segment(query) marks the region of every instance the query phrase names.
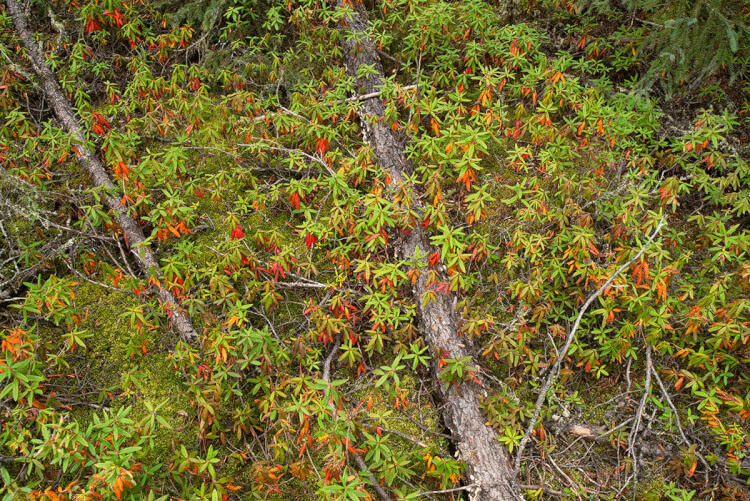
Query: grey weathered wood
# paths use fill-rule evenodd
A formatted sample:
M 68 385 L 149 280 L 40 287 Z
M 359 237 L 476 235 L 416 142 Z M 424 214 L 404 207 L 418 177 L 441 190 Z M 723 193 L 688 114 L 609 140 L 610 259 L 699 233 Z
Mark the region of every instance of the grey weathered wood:
M 459 458 L 466 463 L 468 482 L 476 486 L 470 499 L 496 501 L 521 499 L 508 454 L 496 439 L 497 433 L 486 423 L 479 406 L 480 386 L 465 382 L 446 390 L 442 384 L 439 391 L 444 402 L 443 419 L 450 430 Z M 424 337 L 435 360 L 443 356 L 450 358 L 461 358 L 471 355 L 458 335 L 459 317 L 455 310 L 455 295 L 437 291 L 435 301 L 422 305 L 419 298 L 431 288 L 427 283 L 427 273 L 421 273 L 413 289 Z M 384 118 L 384 107 L 379 96 L 361 101 L 360 114 L 365 140 L 372 146 L 378 161 L 390 174 L 389 188 L 397 188 L 412 168 L 405 154 L 404 146 Z M 362 65 L 374 67 L 376 72 L 357 80 L 357 93 L 376 93 L 383 84 L 383 73 L 377 51 L 365 34 L 368 26 L 367 14 L 357 7 L 346 16 L 345 21 L 349 30 L 343 43 L 346 70 L 350 76 L 356 77 L 358 68 Z M 417 226 L 400 241 L 399 253 L 411 257 L 419 254 L 426 265 L 426 255 L 434 251 L 421 227 Z M 431 370 L 437 380 L 439 369 L 434 362 Z
M 53 110 L 62 127 L 76 141 L 76 158 L 85 169 L 94 185 L 105 190 L 104 200 L 111 211 L 116 215 L 117 221 L 127 239 L 131 253 L 139 264 L 144 273 L 158 275 L 159 266 L 153 254 L 145 242 L 146 238 L 141 228 L 134 218 L 128 214 L 127 207 L 111 194 L 116 188 L 102 163 L 89 146 L 82 129 L 73 111 L 71 104 L 48 67 L 34 40 L 32 33 L 28 30 L 25 14 L 16 0 L 4 0 L 13 21 L 15 30 L 22 42 L 32 66 L 38 78 L 43 93 Z M 173 293 L 162 287 L 156 287 L 156 294 L 166 311 L 171 311 L 170 322 L 184 340 L 196 340 L 198 335 L 188 317 L 181 312 Z

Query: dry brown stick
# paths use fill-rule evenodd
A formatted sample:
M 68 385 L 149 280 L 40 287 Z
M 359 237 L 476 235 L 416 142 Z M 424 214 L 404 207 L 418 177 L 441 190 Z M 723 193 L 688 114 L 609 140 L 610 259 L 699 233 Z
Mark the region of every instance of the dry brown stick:
M 443 438 L 451 440 L 451 436 L 431 429 L 423 425 L 408 414 L 402 412 L 405 418 L 422 430 L 433 435 L 434 436 Z
M 463 491 L 471 491 L 479 486 L 476 484 L 470 484 L 468 485 L 458 487 L 440 490 L 429 491 L 421 492 L 415 495 L 415 497 L 428 496 L 435 494 L 445 494 L 458 492 Z
M 540 490 L 548 494 L 556 497 L 559 499 L 563 499 L 566 495 L 565 493 L 552 489 L 546 486 L 538 485 L 520 484 L 520 488 L 527 490 Z
M 642 396 L 635 416 L 633 429 L 628 440 L 628 451 L 633 461 L 633 472 L 632 476 L 633 482 L 633 498 L 635 501 L 638 475 L 638 460 L 635 449 L 635 444 L 640 427 L 642 415 L 650 395 L 651 387 L 651 375 L 652 369 L 651 350 L 651 346 L 647 341 L 646 346 L 646 374 L 644 391 Z M 622 493 L 629 484 L 629 478 L 619 493 Z
M 429 447 L 429 445 L 414 437 L 402 432 L 388 428 L 384 427 L 379 427 L 380 431 L 387 434 L 391 434 L 413 443 L 414 444 L 420 447 L 427 448 Z
M 326 383 L 330 382 L 331 368 L 332 363 L 340 347 L 341 343 L 340 336 L 337 336 L 335 343 L 330 352 L 324 361 L 323 367 L 322 380 L 326 382 Z
M 71 105 L 48 66 L 34 41 L 34 37 L 28 29 L 25 16 L 16 0 L 4 0 L 13 21 L 15 30 L 22 42 L 35 73 L 39 79 L 42 91 L 64 129 L 72 138 L 78 147 L 74 150 L 78 161 L 85 169 L 95 187 L 103 189 L 105 203 L 116 216 L 119 225 L 128 242 L 130 251 L 145 274 L 158 277 L 159 267 L 155 257 L 148 246 L 143 231 L 135 219 L 128 214 L 127 207 L 117 198 L 110 194 L 117 190 L 101 161 L 89 146 L 83 130 L 75 115 Z M 160 285 L 156 289 L 156 294 L 162 305 L 163 310 L 169 317 L 171 325 L 176 329 L 182 339 L 189 341 L 197 339 L 198 335 L 188 317 L 180 311 L 178 304 L 173 294 Z
M 336 105 L 351 102 L 358 102 L 380 96 L 382 94 L 382 90 L 379 90 L 371 92 L 365 94 L 357 95 L 335 101 L 330 105 Z M 420 85 L 418 84 L 402 86 L 398 89 L 405 91 L 417 89 Z M 267 118 L 268 114 L 264 114 L 253 117 L 253 121 L 261 121 Z M 282 108 L 280 112 L 276 113 L 294 113 L 289 110 Z
M 566 340 L 552 369 L 547 376 L 542 386 L 536 402 L 535 408 L 524 436 L 521 441 L 518 450 L 515 463 L 515 472 L 518 473 L 524 450 L 530 438 L 532 431 L 541 411 L 541 408 L 547 395 L 558 375 L 563 361 L 574 339 L 580 323 L 588 308 L 614 280 L 620 273 L 626 269 L 641 256 L 652 242 L 665 223 L 664 215 L 648 240 L 641 248 L 635 256 L 616 270 L 608 280 L 593 294 L 589 297 L 582 307 Z
M 0 283 L 0 298 L 4 299 L 10 297 L 17 292 L 22 286 L 23 282 L 39 272 L 45 265 L 50 260 L 64 252 L 75 244 L 75 237 L 62 242 L 63 238 L 57 238 L 44 245 L 36 254 L 40 256 L 39 261 L 15 274 L 14 276 Z
M 70 272 L 74 274 L 79 279 L 100 287 L 111 290 L 115 292 L 131 295 L 134 292 L 126 290 L 113 286 L 91 279 L 77 271 L 68 260 L 62 259 L 63 262 Z
M 557 472 L 565 479 L 566 479 L 569 484 L 570 488 L 579 500 L 581 500 L 581 497 L 576 488 L 578 485 L 570 477 L 570 476 L 565 473 L 554 460 L 552 456 L 548 456 L 547 459 L 552 465 Z

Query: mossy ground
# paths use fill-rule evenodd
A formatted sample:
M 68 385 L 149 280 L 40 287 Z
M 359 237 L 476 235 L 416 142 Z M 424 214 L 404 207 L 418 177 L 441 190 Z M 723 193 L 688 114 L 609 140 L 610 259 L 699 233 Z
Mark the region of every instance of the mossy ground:
M 81 327 L 95 334 L 86 341 L 85 366 L 90 367 L 89 379 L 93 389 L 100 389 L 106 400 L 101 404 L 114 410 L 120 407 L 129 405 L 133 407 L 130 417 L 137 422 L 147 416 L 146 401 L 154 407 L 163 403 L 158 414 L 168 422 L 169 428 L 158 425 L 151 456 L 161 463 L 168 459 L 172 444 L 181 443 L 190 446 L 195 444 L 195 426 L 190 424 L 187 411 L 191 408 L 190 401 L 185 392 L 185 383 L 181 375 L 173 370 L 165 340 L 157 329 L 138 333 L 127 320 L 119 315 L 125 308 L 138 304 L 138 298 L 132 295 L 121 294 L 92 284 L 85 283 L 78 287 L 76 295 L 76 306 L 85 313 L 85 320 Z M 97 412 L 97 408 L 77 408 L 75 414 L 83 428 L 91 419 L 91 414 Z M 146 353 L 138 349 L 145 346 Z

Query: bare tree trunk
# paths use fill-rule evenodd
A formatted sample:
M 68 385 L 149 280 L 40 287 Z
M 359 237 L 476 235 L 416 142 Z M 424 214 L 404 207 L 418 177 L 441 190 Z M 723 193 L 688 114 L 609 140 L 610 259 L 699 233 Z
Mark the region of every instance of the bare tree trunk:
M 12 18 L 16 32 L 21 39 L 33 68 L 40 81 L 42 90 L 63 128 L 78 143 L 76 157 L 86 170 L 94 185 L 105 189 L 104 199 L 108 207 L 116 214 L 117 220 L 128 242 L 131 254 L 135 257 L 143 272 L 157 276 L 159 267 L 154 255 L 146 244 L 144 233 L 135 219 L 128 214 L 127 207 L 111 194 L 116 188 L 98 157 L 89 147 L 81 126 L 76 118 L 70 103 L 58 84 L 55 77 L 47 66 L 26 24 L 25 16 L 16 0 L 4 0 Z M 183 339 L 188 341 L 197 339 L 198 335 L 189 318 L 180 311 L 175 298 L 171 292 L 160 286 L 155 291 L 169 317 L 172 325 Z
M 508 454 L 496 439 L 497 433 L 487 425 L 479 407 L 480 388 L 475 384 L 465 382 L 446 390 L 441 384 L 440 392 L 444 403 L 443 417 L 452 434 L 459 457 L 466 463 L 468 483 L 475 486 L 470 499 L 495 501 L 521 499 Z M 436 301 L 422 305 L 418 298 L 431 289 L 427 282 L 427 274 L 421 273 L 413 289 L 424 337 L 431 350 L 434 360 L 443 357 L 459 359 L 470 355 L 458 333 L 459 317 L 455 310 L 456 298 L 453 294 L 436 292 Z M 362 101 L 360 114 L 366 141 L 371 144 L 380 165 L 388 170 L 390 177 L 389 186 L 395 188 L 404 180 L 404 174 L 410 172 L 411 166 L 405 155 L 404 146 L 392 131 L 384 116 L 384 107 L 379 96 Z M 346 69 L 349 75 L 356 78 L 358 68 L 364 64 L 378 70 L 367 77 L 357 79 L 357 93 L 374 93 L 383 85 L 383 72 L 377 52 L 365 35 L 368 24 L 366 12 L 358 7 L 345 19 L 350 32 L 343 44 Z M 426 256 L 433 251 L 428 239 L 420 226 L 416 226 L 400 243 L 399 251 L 405 256 L 425 256 L 422 260 L 426 265 Z M 433 362 L 432 371 L 435 378 L 439 378 L 439 367 Z

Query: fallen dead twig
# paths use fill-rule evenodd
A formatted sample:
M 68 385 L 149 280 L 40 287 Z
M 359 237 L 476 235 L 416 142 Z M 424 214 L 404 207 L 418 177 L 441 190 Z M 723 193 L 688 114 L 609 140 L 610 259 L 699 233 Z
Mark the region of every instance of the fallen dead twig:
M 76 158 L 87 173 L 93 185 L 101 191 L 105 203 L 114 214 L 115 219 L 128 242 L 130 252 L 137 262 L 145 275 L 159 277 L 159 264 L 140 225 L 130 214 L 128 207 L 122 204 L 120 197 L 115 195 L 117 188 L 95 151 L 90 147 L 81 124 L 72 107 L 67 95 L 63 92 L 57 79 L 48 66 L 36 43 L 33 33 L 28 29 L 25 12 L 17 0 L 5 0 L 6 6 L 16 32 L 26 50 L 26 54 L 39 80 L 39 86 L 65 131 L 74 142 L 78 144 L 80 151 L 76 150 Z M 196 341 L 199 337 L 188 314 L 181 309 L 178 302 L 172 293 L 158 283 L 154 291 L 160 302 L 162 312 L 168 316 L 170 323 L 184 341 Z
M 355 102 L 367 100 L 378 96 L 382 94 L 383 90 L 381 90 L 341 99 L 335 101 L 330 105 L 336 105 L 351 102 Z M 401 87 L 397 90 L 401 90 L 405 91 L 417 89 L 420 84 L 414 84 Z M 268 116 L 268 114 L 264 114 L 252 118 L 253 121 L 260 121 L 265 120 Z M 291 113 L 289 110 L 281 109 L 282 114 Z
M 646 376 L 643 394 L 639 403 L 637 411 L 634 418 L 634 423 L 632 431 L 628 439 L 628 452 L 633 461 L 633 473 L 631 476 L 633 483 L 633 498 L 635 501 L 637 484 L 638 468 L 638 460 L 635 449 L 635 443 L 639 432 L 642 416 L 647 402 L 650 395 L 651 385 L 651 373 L 653 368 L 651 358 L 651 346 L 646 342 Z M 620 495 L 629 484 L 630 478 L 620 490 Z
M 552 369 L 543 384 L 536 402 L 535 408 L 524 436 L 521 441 L 518 450 L 516 458 L 514 471 L 516 476 L 520 470 L 520 465 L 525 448 L 530 438 L 533 429 L 547 395 L 558 375 L 563 361 L 574 339 L 581 321 L 588 308 L 614 280 L 620 273 L 626 269 L 642 255 L 655 238 L 665 223 L 664 215 L 647 241 L 641 248 L 636 255 L 616 270 L 608 280 L 593 294 L 586 301 L 580 311 L 571 330 L 566 339 L 565 345 L 560 349 L 560 353 Z
M 661 392 L 673 413 L 675 418 L 675 422 L 682 440 L 686 445 L 690 446 L 692 445 L 684 433 L 677 410 L 672 400 L 655 368 L 652 365 L 651 371 L 659 387 Z M 704 467 L 704 474 L 706 483 L 708 483 L 709 465 L 706 459 L 696 450 L 693 452 L 700 460 Z

